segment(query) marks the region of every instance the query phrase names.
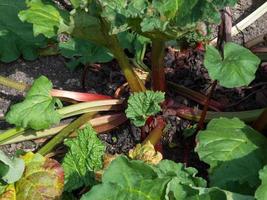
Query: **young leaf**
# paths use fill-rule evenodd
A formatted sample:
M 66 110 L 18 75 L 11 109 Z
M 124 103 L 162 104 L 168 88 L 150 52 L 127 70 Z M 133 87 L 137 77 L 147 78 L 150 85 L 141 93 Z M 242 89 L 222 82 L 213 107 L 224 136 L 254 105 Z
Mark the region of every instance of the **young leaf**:
M 224 58 L 222 58 L 219 52 L 215 47 L 209 46 L 207 48 L 205 56 L 204 64 L 208 71 L 210 76 L 214 80 L 218 80 L 221 85 L 228 88 L 247 86 L 254 80 L 256 71 L 260 63 L 260 59 L 247 49 L 239 45 L 232 43 L 226 43 L 224 49 Z
M 13 183 L 20 179 L 24 171 L 25 166 L 23 160 L 19 158 L 15 158 L 11 159 L 7 157 L 4 153 L 5 152 L 0 151 L 0 179 L 9 184 Z
M 259 133 L 248 126 L 243 122 L 236 118 L 231 119 L 223 118 L 213 119 L 208 125 L 206 130 L 200 131 L 197 137 L 198 144 L 195 150 L 199 154 L 200 159 L 210 165 L 210 182 L 211 186 L 217 186 L 227 190 L 249 194 L 254 190 L 251 190 L 259 185 L 259 180 L 257 176 L 259 170 L 265 165 L 266 161 L 265 156 L 267 152 L 266 148 L 267 144 L 266 138 Z M 243 190 L 245 186 L 246 190 Z
M 127 118 L 129 118 L 134 124 L 134 125 L 139 127 L 145 125 L 146 120 L 149 116 L 154 115 L 161 111 L 161 107 L 160 107 L 159 103 L 163 102 L 165 98 L 165 94 L 163 92 L 159 92 L 148 91 L 144 92 L 141 92 L 132 94 L 129 98 L 128 103 L 128 109 L 127 107 L 126 112 Z
M 257 200 L 263 200 L 267 199 L 267 166 L 265 166 L 261 171 L 260 169 L 259 176 L 261 180 L 261 184 L 257 190 L 256 191 L 255 196 Z
M 35 80 L 31 88 L 28 92 L 24 101 L 16 104 L 11 107 L 10 111 L 6 114 L 6 119 L 9 123 L 14 124 L 18 127 L 31 128 L 37 130 L 48 128 L 50 125 L 55 124 L 59 122 L 61 118 L 60 114 L 55 110 L 56 106 L 61 104 L 57 98 L 53 98 L 50 94 L 52 88 L 52 84 L 46 77 L 42 76 Z
M 95 182 L 94 176 L 94 172 L 102 168 L 102 156 L 104 155 L 105 147 L 103 143 L 99 140 L 96 133 L 91 126 L 87 125 L 84 129 L 78 131 L 78 137 L 74 139 L 69 139 L 63 143 L 70 148 L 68 152 L 64 158 L 62 165 L 64 169 L 65 175 L 65 191 L 71 191 L 85 185 L 86 186 L 93 185 Z
M 0 61 L 6 62 L 10 62 L 15 60 L 22 55 L 24 59 L 29 60 L 34 60 L 37 56 L 37 49 L 41 47 L 45 46 L 46 42 L 45 38 L 43 36 L 35 37 L 33 36 L 32 25 L 30 24 L 21 22 L 18 16 L 18 12 L 26 8 L 25 1 L 19 1 L 1 0 L 0 5 Z
M 144 144 L 137 144 L 135 148 L 130 150 L 129 152 L 129 156 L 131 159 L 140 160 L 141 160 L 147 163 L 152 164 L 158 164 L 162 159 L 163 158 L 161 153 L 156 151 L 153 145 L 152 145 L 149 140 L 148 142 L 143 145 Z
M 36 36 L 40 34 L 42 34 L 49 38 L 51 38 L 57 35 L 58 29 L 62 29 L 66 28 L 65 20 L 65 16 L 69 15 L 65 12 L 56 8 L 57 7 L 49 4 L 45 4 L 40 0 L 28 0 L 27 2 L 27 6 L 29 9 L 20 12 L 18 16 L 24 22 L 26 21 L 33 24 L 33 29 L 35 37 Z
M 15 184 L 16 192 L 16 198 L 20 200 L 27 200 L 48 199 L 59 199 L 63 191 L 64 183 L 64 173 L 62 168 L 59 163 L 55 160 L 45 157 L 44 157 L 39 154 L 34 154 L 30 152 L 23 156 L 23 160 L 25 161 L 26 166 L 25 171 L 22 178 Z

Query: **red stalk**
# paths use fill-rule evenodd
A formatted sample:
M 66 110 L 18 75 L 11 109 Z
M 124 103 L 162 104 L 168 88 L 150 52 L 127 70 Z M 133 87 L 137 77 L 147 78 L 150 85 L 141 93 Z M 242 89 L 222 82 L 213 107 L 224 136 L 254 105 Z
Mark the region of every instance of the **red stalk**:
M 163 130 L 164 130 L 166 124 L 163 118 L 161 117 L 157 117 L 157 122 L 156 126 L 149 134 L 143 142 L 142 144 L 146 144 L 149 140 L 150 142 L 150 143 L 154 145 L 156 150 L 162 153 L 162 145 L 160 141 L 163 134 Z
M 207 98 L 202 112 L 196 129 L 196 133 L 201 130 L 202 130 L 204 126 L 205 120 L 207 113 L 209 105 L 211 98 L 212 95 L 216 87 L 217 83 L 217 81 L 214 81 L 212 84 L 212 86 Z
M 61 90 L 54 89 L 51 91 L 51 95 L 54 97 L 59 97 L 71 99 L 76 101 L 85 102 L 99 100 L 112 99 L 112 97 L 104 95 L 88 93 L 75 92 L 71 91 Z
M 163 91 L 163 93 L 166 89 L 166 85 L 165 74 L 164 65 L 165 47 L 165 42 L 160 40 L 155 40 L 157 39 L 153 40 L 152 41 L 152 82 L 153 90 L 156 91 Z

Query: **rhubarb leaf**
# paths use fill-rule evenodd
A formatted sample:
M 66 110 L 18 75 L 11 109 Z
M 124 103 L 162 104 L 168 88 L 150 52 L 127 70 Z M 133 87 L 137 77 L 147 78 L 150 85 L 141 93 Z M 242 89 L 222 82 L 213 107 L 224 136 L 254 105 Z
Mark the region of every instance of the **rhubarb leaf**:
M 147 92 L 141 92 L 132 94 L 129 98 L 128 101 L 128 109 L 127 107 L 126 112 L 127 118 L 129 118 L 135 124 L 133 125 L 140 127 L 144 125 L 148 117 L 156 114 L 161 111 L 161 108 L 159 104 L 164 101 L 166 95 L 162 92 L 145 91 Z
M 65 57 L 71 59 L 71 63 L 75 63 L 75 65 L 68 65 L 71 66 L 71 69 L 75 69 L 79 64 L 84 64 L 101 63 L 105 63 L 111 61 L 113 58 L 113 56 L 106 48 L 99 46 L 87 41 L 79 39 L 71 39 L 63 43 L 62 41 L 59 45 L 59 46 L 61 54 Z M 72 62 L 75 61 L 77 62 Z
M 45 157 L 44 157 L 39 154 L 34 154 L 30 152 L 23 156 L 26 166 L 23 176 L 15 185 L 16 191 L 16 198 L 20 200 L 24 200 L 51 199 L 59 199 L 63 191 L 64 183 L 64 172 L 62 168 L 59 163 L 55 160 Z
M 101 169 L 102 165 L 102 156 L 104 155 L 105 147 L 103 143 L 99 140 L 96 133 L 91 126 L 87 125 L 84 129 L 78 131 L 78 137 L 74 139 L 69 139 L 63 143 L 70 149 L 64 158 L 62 166 L 63 166 L 65 174 L 65 191 L 71 191 L 80 187 L 85 186 L 93 185 L 95 182 L 94 172 Z
M 52 88 L 52 84 L 46 77 L 42 76 L 35 80 L 31 88 L 28 92 L 24 101 L 16 104 L 11 107 L 10 111 L 6 114 L 6 119 L 9 123 L 14 124 L 18 127 L 31 128 L 37 130 L 44 129 L 49 127 L 53 124 L 55 124 L 59 122 L 62 116 L 55 110 L 57 106 L 55 105 L 61 106 L 60 102 L 57 98 L 53 98 L 50 94 Z
M 28 9 L 24 10 L 19 13 L 19 18 L 24 22 L 28 22 L 33 24 L 33 31 L 35 36 L 42 34 L 49 38 L 56 36 L 58 32 L 62 32 L 65 28 L 67 31 L 67 25 L 66 21 L 68 16 L 68 13 L 58 9 L 57 7 L 52 4 L 45 4 L 40 0 L 28 0 L 26 1 Z
M 19 158 L 13 158 L 11 159 L 4 154 L 4 152 L 0 151 L 0 179 L 1 179 L 5 182 L 11 184 L 9 183 L 13 183 L 20 179 L 24 171 L 25 166 L 23 160 Z
M 219 23 L 220 19 L 220 15 L 218 11 L 225 6 L 231 6 L 235 4 L 237 0 L 225 0 L 221 1 L 215 0 L 214 1 L 210 0 L 160 0 L 162 1 L 154 0 L 150 1 L 146 0 L 139 0 L 131 1 L 123 0 L 119 1 L 103 0 L 99 2 L 103 8 L 105 8 L 101 14 L 111 25 L 111 34 L 116 34 L 124 31 L 130 28 L 139 33 L 151 39 L 159 39 L 163 40 L 178 39 L 184 36 L 188 33 L 196 30 L 197 24 L 199 22 L 214 22 Z
M 126 157 L 120 156 L 111 162 L 108 168 L 104 173 L 102 180 L 102 184 L 97 185 L 93 187 L 90 191 L 81 198 L 83 200 L 88 200 L 92 199 L 97 200 L 107 199 L 114 200 L 120 200 L 125 199 L 132 200 L 136 199 L 141 200 L 161 200 L 163 196 L 166 185 L 171 178 L 158 178 L 152 167 L 148 165 L 141 161 L 129 161 Z
M 255 196 L 257 200 L 263 200 L 267 199 L 267 166 L 265 166 L 261 171 L 260 169 L 259 176 L 261 181 L 261 185 L 259 187 L 256 191 Z
M 260 182 L 257 175 L 259 170 L 266 164 L 266 160 L 267 148 L 266 150 L 267 142 L 265 137 L 253 129 L 248 126 L 243 122 L 236 118 L 231 119 L 223 118 L 213 119 L 204 131 L 200 131 L 197 137 L 197 145 L 196 150 L 201 160 L 210 165 L 209 175 L 210 181 L 210 185 L 222 188 L 223 189 L 246 194 L 251 194 L 253 190 L 258 186 Z
M 45 46 L 46 42 L 45 38 L 41 36 L 34 37 L 31 24 L 21 22 L 18 16 L 18 12 L 26 8 L 25 1 L 15 0 L 12 1 L 8 0 L 1 0 L 0 5 L 0 61 L 5 62 L 9 62 L 13 61 L 17 59 L 22 55 L 24 59 L 28 60 L 32 60 L 36 59 L 38 55 L 37 53 L 37 49 Z
M 218 80 L 221 86 L 229 88 L 247 86 L 255 79 L 255 74 L 258 67 L 260 63 L 260 59 L 249 50 L 239 45 L 232 43 L 226 43 L 224 49 L 224 58 L 222 58 L 219 52 L 216 48 L 212 46 L 208 46 L 206 52 L 205 57 L 204 64 L 208 71 L 210 76 L 214 80 Z
M 92 199 L 96 200 L 100 199 L 121 200 L 125 199 L 130 200 L 136 199 L 140 200 L 183 199 L 190 198 L 195 200 L 199 196 L 199 192 L 197 188 L 206 186 L 206 182 L 204 179 L 196 177 L 197 170 L 192 168 L 185 168 L 182 164 L 178 164 L 172 161 L 167 160 L 163 160 L 157 165 L 151 165 L 139 160 L 130 160 L 123 156 L 120 156 L 113 160 L 104 173 L 101 184 L 95 186 L 86 194 L 82 198 L 82 200 L 87 200 Z M 184 197 L 182 198 L 173 198 L 175 197 Z

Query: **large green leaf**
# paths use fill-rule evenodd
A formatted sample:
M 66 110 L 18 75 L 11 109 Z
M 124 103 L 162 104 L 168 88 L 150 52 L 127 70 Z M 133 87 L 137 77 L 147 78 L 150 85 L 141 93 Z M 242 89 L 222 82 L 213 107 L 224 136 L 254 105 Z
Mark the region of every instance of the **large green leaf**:
M 53 37 L 57 35 L 59 29 L 64 30 L 65 27 L 66 29 L 66 20 L 68 15 L 65 11 L 60 10 L 55 6 L 49 4 L 45 4 L 40 0 L 27 0 L 27 6 L 29 9 L 22 11 L 19 13 L 19 17 L 22 21 L 26 21 L 33 24 L 33 29 L 35 37 L 36 36 L 40 34 L 42 34 L 49 38 Z
M 19 0 L 1 0 L 0 5 L 0 61 L 5 62 L 10 62 L 15 60 L 22 55 L 24 59 L 31 60 L 37 58 L 37 49 L 44 46 L 46 43 L 44 37 L 40 36 L 34 37 L 32 28 L 31 24 L 21 22 L 18 16 L 18 12 L 26 8 L 25 1 Z
M 16 199 L 21 200 L 44 200 L 42 199 L 53 200 L 59 199 L 63 191 L 64 183 L 64 172 L 62 168 L 59 163 L 55 160 L 45 157 L 44 157 L 39 154 L 34 154 L 30 152 L 23 156 L 26 166 L 23 176 L 15 185 L 16 193 Z
M 232 43 L 226 43 L 224 49 L 224 58 L 222 58 L 219 52 L 216 48 L 212 46 L 208 46 L 206 52 L 205 57 L 204 64 L 208 71 L 210 76 L 214 80 L 218 80 L 221 85 L 228 88 L 238 87 L 242 86 L 246 86 L 250 84 L 255 78 L 255 74 L 258 67 L 260 63 L 260 59 L 255 55 L 247 49 L 239 45 Z
M 101 169 L 102 165 L 102 156 L 104 155 L 105 147 L 103 143 L 99 140 L 95 132 L 92 127 L 88 125 L 87 127 L 83 129 L 78 131 L 78 137 L 74 139 L 69 139 L 63 143 L 69 147 L 68 152 L 64 158 L 62 166 L 63 166 L 65 174 L 65 191 L 71 191 L 85 185 L 86 187 L 95 183 L 94 172 Z
M 197 145 L 196 150 L 201 160 L 210 165 L 210 182 L 211 186 L 217 186 L 231 191 L 240 192 L 250 195 L 254 188 L 259 185 L 258 172 L 266 163 L 267 143 L 266 138 L 259 133 L 248 126 L 243 122 L 236 118 L 231 119 L 223 118 L 218 119 L 213 119 L 208 125 L 206 130 L 200 131 L 197 137 Z
M 116 200 L 121 200 L 125 199 L 132 200 L 136 199 L 141 200 L 161 200 L 164 193 L 165 187 L 169 180 L 169 178 L 158 178 L 152 167 L 148 165 L 141 161 L 129 161 L 126 157 L 120 156 L 113 161 L 108 168 L 104 173 L 102 180 L 102 184 L 95 186 L 86 194 L 82 198 L 82 200 L 92 200 L 90 199 L 99 200 L 105 199 Z
M 13 158 L 11 159 L 8 157 L 0 150 L 0 179 L 1 179 L 5 182 L 11 184 L 9 183 L 13 183 L 20 179 L 24 171 L 25 166 L 23 160 L 19 158 Z
M 260 186 L 256 191 L 255 196 L 257 200 L 266 200 L 267 198 L 267 166 L 265 166 L 261 171 L 260 169 L 259 176 L 261 180 L 261 184 Z
M 37 130 L 48 128 L 50 126 L 59 122 L 61 118 L 60 114 L 55 110 L 56 104 L 61 105 L 59 99 L 51 97 L 50 93 L 52 88 L 52 84 L 46 77 L 42 76 L 35 80 L 31 88 L 28 92 L 24 101 L 16 104 L 11 107 L 10 111 L 6 114 L 6 119 L 9 123 L 14 124 L 18 127 L 31 128 Z
M 135 126 L 140 126 L 138 127 L 145 125 L 146 120 L 149 116 L 154 115 L 161 111 L 161 107 L 160 107 L 159 103 L 163 102 L 165 98 L 164 96 L 165 96 L 163 92 L 155 92 L 147 90 L 146 92 L 141 92 L 132 94 L 129 98 L 128 101 L 128 107 L 125 112 L 126 112 L 127 118 L 129 118 L 133 122 Z

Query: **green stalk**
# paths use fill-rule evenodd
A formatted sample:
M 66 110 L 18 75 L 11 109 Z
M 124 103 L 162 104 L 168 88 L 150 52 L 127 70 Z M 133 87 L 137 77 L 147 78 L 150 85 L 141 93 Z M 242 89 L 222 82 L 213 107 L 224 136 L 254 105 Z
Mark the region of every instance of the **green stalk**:
M 100 101 L 89 102 L 85 102 L 72 105 L 64 107 L 58 110 L 57 110 L 60 115 L 61 113 L 62 118 L 60 119 L 62 119 L 73 116 L 90 112 L 90 113 L 95 112 L 104 111 L 117 110 L 121 110 L 121 108 L 123 101 L 121 100 L 98 100 Z M 13 138 L 22 134 L 27 130 L 23 128 L 13 128 L 0 134 L 0 144 L 8 140 L 9 139 Z
M 133 66 L 130 63 L 129 59 L 122 48 L 116 35 L 110 35 L 109 32 L 109 26 L 107 22 L 102 18 L 99 18 L 99 19 L 101 23 L 101 28 L 103 36 L 105 39 L 106 44 L 105 45 L 112 53 L 116 59 L 128 83 L 133 93 L 134 92 L 141 92 L 146 90 L 144 84 L 138 77 L 133 70 Z
M 156 91 L 163 91 L 163 93 L 166 89 L 166 84 L 164 66 L 165 47 L 165 42 L 161 40 L 153 39 L 152 42 L 152 82 L 153 90 Z
M 110 42 L 111 44 L 110 48 L 118 63 L 130 87 L 133 92 L 140 92 L 145 91 L 145 87 L 144 84 L 138 77 L 133 70 L 133 66 L 131 65 L 127 56 L 126 56 L 117 39 L 115 36 L 110 36 L 111 38 Z
M 12 128 L 14 129 L 10 129 L 6 131 L 5 132 L 0 134 L 0 144 L 8 139 L 11 139 L 20 135 L 24 133 L 25 129 L 23 128 Z
M 111 100 L 101 100 L 90 102 L 86 102 L 75 104 L 68 106 L 62 108 L 58 110 L 58 113 L 64 117 L 61 118 L 65 118 L 88 112 L 108 111 L 111 110 L 120 110 L 123 102 L 123 100 L 117 100 L 113 99 Z
M 12 88 L 18 90 L 22 92 L 26 90 L 26 88 L 27 90 L 29 86 L 23 83 L 20 83 L 16 81 L 11 80 L 13 79 L 6 78 L 2 76 L 0 76 L 0 85 L 4 85 L 4 86 Z
M 71 123 L 61 131 L 54 137 L 45 145 L 38 151 L 38 153 L 44 156 L 51 152 L 55 146 L 59 144 L 73 132 L 81 126 L 90 120 L 94 114 L 95 113 L 86 113 Z

